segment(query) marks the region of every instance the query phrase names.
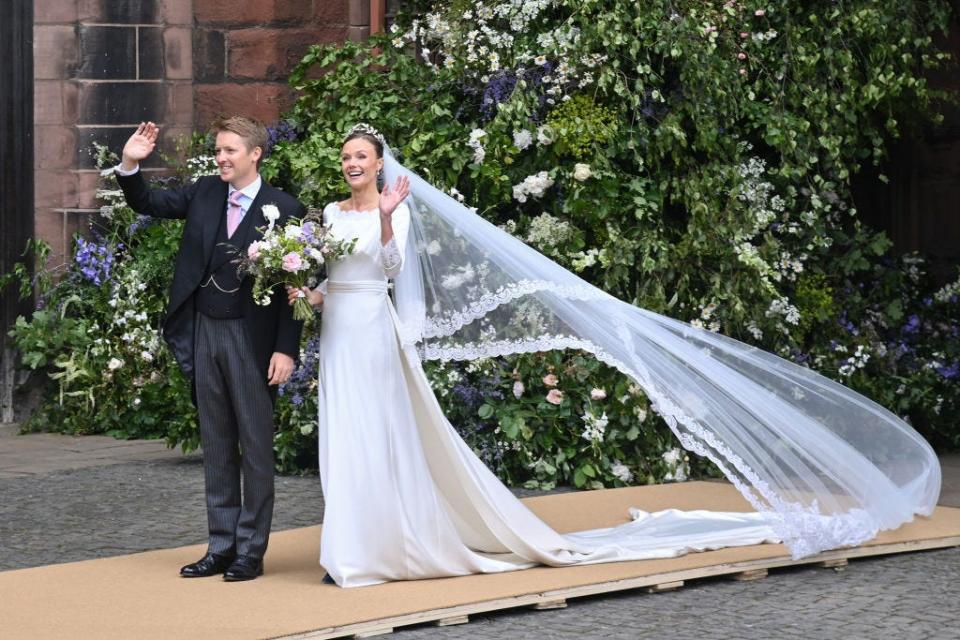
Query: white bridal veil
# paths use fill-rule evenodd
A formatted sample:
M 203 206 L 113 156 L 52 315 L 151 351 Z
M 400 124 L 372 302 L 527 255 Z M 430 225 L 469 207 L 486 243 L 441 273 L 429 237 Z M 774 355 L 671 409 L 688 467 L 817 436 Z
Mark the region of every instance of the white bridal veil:
M 856 545 L 912 519 L 914 514 L 931 515 L 940 492 L 940 467 L 930 444 L 897 416 L 859 394 L 812 371 L 746 344 L 625 303 L 593 286 L 489 222 L 405 168 L 386 149 L 384 175 L 387 185 L 403 174 L 410 179 L 411 234 L 406 245 L 405 266 L 395 281 L 395 296 L 404 348 L 416 348 L 423 359 L 459 360 L 556 349 L 582 349 L 634 379 L 686 449 L 713 461 L 756 509 L 768 515 L 775 530 L 796 559 L 839 546 Z

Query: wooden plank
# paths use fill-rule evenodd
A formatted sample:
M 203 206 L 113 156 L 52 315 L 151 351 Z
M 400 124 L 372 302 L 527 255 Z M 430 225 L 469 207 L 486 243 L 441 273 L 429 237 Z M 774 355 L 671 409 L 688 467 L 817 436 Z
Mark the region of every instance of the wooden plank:
M 378 629 L 373 629 L 366 631 L 364 631 L 353 634 L 353 638 L 360 640 L 361 639 L 384 635 L 391 634 L 393 633 L 393 628 L 382 628 Z
M 469 615 L 458 615 L 439 619 L 434 622 L 435 626 L 451 626 L 469 623 Z
M 818 565 L 823 568 L 832 568 L 837 570 L 841 570 L 849 564 L 849 560 L 846 558 L 836 558 L 819 562 Z
M 675 590 L 684 586 L 684 580 L 675 581 L 662 583 L 645 588 L 646 593 L 661 593 Z
M 731 575 L 731 578 L 736 581 L 750 581 L 762 579 L 768 577 L 768 570 L 764 568 L 754 569 L 746 571 L 735 573 Z
M 766 575 L 769 569 L 791 566 L 816 565 L 852 558 L 876 556 L 960 546 L 960 535 L 950 537 L 834 550 L 799 560 L 793 560 L 788 556 L 722 564 L 606 582 L 465 604 L 460 606 L 431 610 L 339 627 L 332 627 L 295 635 L 282 636 L 287 640 L 324 640 L 379 631 L 378 635 L 398 627 L 419 624 L 457 617 L 521 607 L 550 608 L 549 603 L 565 602 L 572 598 L 639 589 L 654 589 L 658 586 L 698 579 L 722 576 L 753 575 L 753 580 Z
M 567 604 L 566 599 L 555 600 L 535 603 L 531 607 L 531 609 L 538 610 L 549 610 L 567 608 Z

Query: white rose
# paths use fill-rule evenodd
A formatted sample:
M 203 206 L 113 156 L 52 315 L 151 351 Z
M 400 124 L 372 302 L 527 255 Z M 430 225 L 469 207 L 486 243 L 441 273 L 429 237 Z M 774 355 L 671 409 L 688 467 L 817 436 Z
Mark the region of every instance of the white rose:
M 577 181 L 584 182 L 592 176 L 590 165 L 583 163 L 576 163 L 573 176 Z
M 513 389 L 513 393 L 516 398 L 520 398 L 523 395 L 525 388 L 522 382 L 518 380 L 514 382 Z
M 119 359 L 115 358 L 111 358 L 111 359 L 108 363 L 108 368 L 110 371 L 114 371 L 118 369 L 123 366 L 123 361 Z
M 148 351 L 142 351 L 141 354 L 142 359 L 147 362 L 152 362 L 153 359 L 153 355 Z
M 514 132 L 513 136 L 514 144 L 518 149 L 523 150 L 527 149 L 532 144 L 533 140 L 531 132 L 525 129 L 522 129 Z
M 596 400 L 601 400 L 606 399 L 607 395 L 604 389 L 600 388 L 593 388 L 590 393 L 591 399 Z
M 672 465 L 676 465 L 680 462 L 681 458 L 681 452 L 678 448 L 674 448 L 662 454 L 662 458 L 667 464 Z
M 291 240 L 295 240 L 300 237 L 302 232 L 302 228 L 298 225 L 289 225 L 284 230 L 284 235 L 286 239 Z
M 261 210 L 264 217 L 268 222 L 268 229 L 273 229 L 274 225 L 281 215 L 276 205 L 268 204 L 261 207 Z

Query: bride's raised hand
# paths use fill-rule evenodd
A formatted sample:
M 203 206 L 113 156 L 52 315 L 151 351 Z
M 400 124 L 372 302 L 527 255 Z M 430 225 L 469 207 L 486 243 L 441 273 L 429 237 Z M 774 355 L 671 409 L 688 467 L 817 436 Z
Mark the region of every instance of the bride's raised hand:
M 394 187 L 391 189 L 389 185 L 385 185 L 383 190 L 380 195 L 379 206 L 380 214 L 382 218 L 389 218 L 398 205 L 409 195 L 409 179 L 405 176 L 399 176 L 395 182 Z
M 151 121 L 145 123 L 141 123 L 125 144 L 122 153 L 122 163 L 125 170 L 131 170 L 140 162 L 148 157 L 153 151 L 155 147 L 159 132 L 159 127 Z

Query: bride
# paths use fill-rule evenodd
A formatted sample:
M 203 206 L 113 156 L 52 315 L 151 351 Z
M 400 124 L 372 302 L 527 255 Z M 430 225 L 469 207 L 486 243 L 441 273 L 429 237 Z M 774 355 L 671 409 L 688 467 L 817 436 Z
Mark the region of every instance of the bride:
M 358 239 L 353 253 L 328 264 L 328 279 L 315 289 L 289 290 L 290 300 L 304 295 L 323 310 L 319 354 L 319 468 L 326 505 L 319 560 L 339 587 L 351 587 L 401 580 L 508 571 L 544 564 L 553 566 L 670 557 L 693 551 L 783 541 L 796 559 L 835 547 L 856 545 L 933 510 L 939 493 L 940 469 L 930 446 L 898 417 L 843 386 L 761 350 L 624 303 L 599 290 L 481 218 L 397 163 L 377 130 L 360 123 L 349 132 L 341 150 L 341 168 L 351 194 L 347 200 L 326 205 L 322 216 L 337 237 Z M 631 520 L 614 528 L 559 534 L 534 515 L 488 470 L 445 418 L 422 370 L 421 359 L 467 359 L 566 348 L 582 349 L 616 368 L 640 385 L 686 449 L 711 459 L 757 510 L 750 513 L 667 510 L 652 514 L 631 508 Z M 387 186 L 380 192 L 376 183 L 381 170 Z M 390 278 L 394 280 L 394 300 L 388 295 Z

